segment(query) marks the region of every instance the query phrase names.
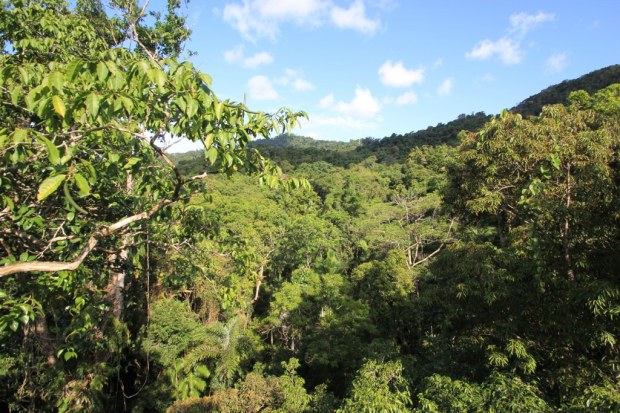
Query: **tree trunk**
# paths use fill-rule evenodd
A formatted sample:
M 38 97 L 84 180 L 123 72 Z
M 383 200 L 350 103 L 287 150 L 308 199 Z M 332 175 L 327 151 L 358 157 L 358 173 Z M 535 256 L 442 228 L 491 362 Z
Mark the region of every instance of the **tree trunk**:
M 570 281 L 574 281 L 575 276 L 570 249 L 570 229 L 569 213 L 571 205 L 571 168 L 569 163 L 567 170 L 566 193 L 566 215 L 564 221 L 563 229 L 561 231 L 563 251 L 564 259 L 567 271 L 567 277 Z
M 111 254 L 109 257 L 110 265 L 112 270 L 108 284 L 106 288 L 107 292 L 107 299 L 112 308 L 112 314 L 117 320 L 121 319 L 124 306 L 124 297 L 123 293 L 125 288 L 125 280 L 127 268 L 127 264 L 128 252 L 126 248 L 129 243 L 129 238 L 126 234 L 123 239 L 121 250 L 118 254 Z
M 47 361 L 48 367 L 55 367 L 57 362 L 55 354 L 56 352 L 56 347 L 54 341 L 50 336 L 45 315 L 36 316 L 32 326 L 28 326 L 26 329 L 26 337 L 30 336 L 33 337 L 36 343 L 41 350 Z
M 123 293 L 125 288 L 125 279 L 128 267 L 128 249 L 131 239 L 130 235 L 126 233 L 123 238 L 119 253 L 114 253 L 109 256 L 110 266 L 112 270 L 107 288 L 108 294 L 108 299 L 112 307 L 112 314 L 117 320 L 121 319 L 124 306 L 124 297 Z M 131 174 L 129 172 L 126 179 L 126 190 L 127 194 L 131 194 L 134 186 L 134 182 Z

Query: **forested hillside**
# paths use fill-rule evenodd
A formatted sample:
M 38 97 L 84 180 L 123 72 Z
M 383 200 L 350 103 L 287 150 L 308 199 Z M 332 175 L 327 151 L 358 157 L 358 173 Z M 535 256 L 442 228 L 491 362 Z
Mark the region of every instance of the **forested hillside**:
M 510 110 L 525 116 L 536 115 L 540 114 L 543 106 L 551 104 L 568 104 L 571 92 L 578 90 L 583 90 L 589 93 L 593 93 L 614 83 L 620 83 L 620 65 L 613 65 L 589 73 L 577 79 L 567 80 L 559 84 L 550 87 L 533 96 L 526 99 Z
M 620 412 L 620 276 L 620 82 L 588 90 L 572 90 L 567 100 L 546 107 L 531 117 L 507 110 L 496 116 L 478 113 L 403 136 L 315 146 L 303 137 L 286 137 L 303 113 L 285 109 L 273 114 L 250 111 L 244 104 L 219 100 L 210 87 L 210 77 L 179 57 L 183 40 L 189 35 L 173 1 L 166 13 L 147 19 L 132 1 L 117 1 L 119 16 L 110 18 L 98 1 L 77 1 L 75 10 L 60 1 L 1 2 L 0 96 L 0 411 L 124 412 Z M 204 144 L 205 151 L 168 156 L 163 145 L 170 134 Z M 283 134 L 272 146 L 255 138 Z

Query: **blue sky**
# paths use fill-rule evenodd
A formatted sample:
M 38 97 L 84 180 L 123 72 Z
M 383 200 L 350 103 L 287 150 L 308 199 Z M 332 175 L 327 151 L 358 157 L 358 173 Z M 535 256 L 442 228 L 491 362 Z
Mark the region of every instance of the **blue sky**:
M 414 131 L 454 119 L 460 114 L 482 111 L 493 114 L 510 107 L 550 85 L 620 62 L 620 0 L 571 1 L 531 0 L 418 1 L 414 0 L 194 0 L 182 9 L 194 34 L 186 48 L 198 54 L 190 58 L 200 69 L 214 77 L 213 87 L 218 96 L 238 101 L 245 99 L 253 110 L 273 111 L 282 106 L 307 111 L 310 117 L 295 133 L 320 139 L 347 141 L 371 136 L 375 138 Z

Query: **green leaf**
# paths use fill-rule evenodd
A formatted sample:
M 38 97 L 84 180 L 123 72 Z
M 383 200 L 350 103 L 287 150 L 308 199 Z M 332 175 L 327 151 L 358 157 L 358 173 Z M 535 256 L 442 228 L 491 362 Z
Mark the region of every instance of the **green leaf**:
M 64 360 L 67 361 L 68 361 L 74 358 L 77 358 L 77 354 L 74 350 L 70 349 L 66 351 L 65 351 L 63 355 Z
M 200 365 L 196 367 L 195 370 L 196 375 L 204 378 L 208 378 L 210 375 L 209 369 L 205 366 L 204 365 Z
M 63 101 L 59 96 L 56 95 L 52 97 L 52 102 L 54 109 L 57 114 L 63 118 L 65 117 L 66 109 L 65 105 Z
M 48 139 L 42 136 L 37 136 L 37 140 L 44 144 L 47 150 L 48 154 L 48 158 L 51 164 L 54 165 L 58 165 L 60 162 L 60 155 L 57 147 Z
M 100 101 L 101 97 L 97 94 L 95 93 L 91 93 L 86 97 L 85 104 L 87 109 L 89 113 L 92 118 L 93 119 L 97 117 L 99 111 Z
M 129 169 L 138 163 L 141 159 L 136 157 L 131 157 L 123 167 L 123 169 Z
M 212 78 L 210 75 L 203 73 L 201 73 L 200 76 L 201 80 L 208 86 L 211 87 L 212 83 Z
M 198 107 L 198 103 L 195 99 L 190 96 L 187 96 L 186 99 L 187 103 L 186 108 L 186 113 L 188 117 L 192 117 L 193 116 L 197 113 Z
M 90 186 L 87 179 L 82 175 L 79 173 L 74 174 L 74 179 L 77 186 L 78 187 L 80 196 L 84 197 L 90 194 Z
M 66 71 L 66 76 L 67 80 L 72 81 L 75 79 L 76 74 L 80 73 L 81 70 L 83 65 L 81 61 L 77 60 L 75 60 L 67 64 Z
M 27 129 L 17 128 L 13 133 L 13 142 L 18 143 L 26 141 L 28 135 L 28 131 Z
M 228 167 L 232 166 L 232 165 L 234 161 L 233 157 L 228 153 L 224 153 L 223 156 L 226 163 L 227 168 Z
M 64 77 L 62 73 L 58 71 L 54 71 L 49 77 L 48 79 L 50 86 L 52 86 L 58 91 L 62 91 L 64 83 Z
M 97 75 L 100 81 L 105 81 L 107 77 L 109 72 L 108 68 L 104 62 L 99 62 L 97 65 L 96 72 L 97 70 Z
M 219 101 L 217 101 L 214 103 L 215 117 L 217 121 L 221 120 L 223 106 L 223 102 Z
M 147 71 L 147 75 L 150 81 L 157 84 L 159 91 L 163 90 L 166 80 L 166 74 L 163 70 L 156 68 L 152 68 Z
M 89 175 L 89 179 L 88 179 L 91 184 L 95 184 L 97 176 L 96 171 L 93 166 L 91 162 L 82 159 L 81 164 L 88 169 Z
M 212 165 L 214 165 L 217 158 L 218 152 L 216 148 L 214 147 L 210 147 L 205 153 L 206 157 Z
M 66 174 L 61 174 L 59 175 L 51 176 L 47 178 L 41 183 L 39 187 L 37 196 L 37 200 L 40 201 L 46 198 L 55 192 L 63 182 L 66 178 Z
M 11 102 L 15 105 L 19 105 L 20 99 L 22 96 L 22 92 L 20 88 L 18 87 L 16 87 L 11 90 Z
M 132 110 L 134 105 L 132 100 L 129 97 L 125 96 L 120 96 L 120 100 L 122 101 L 123 106 L 127 112 L 127 113 L 131 113 Z
M 82 213 L 87 215 L 88 211 L 85 210 L 77 204 L 71 195 L 70 191 L 67 184 L 66 180 L 63 186 L 63 190 L 65 197 L 65 199 L 69 205 L 73 207 L 78 211 Z
M 174 99 L 174 103 L 176 103 L 180 109 L 184 112 L 186 112 L 187 105 L 185 99 L 181 97 L 177 97 L 179 98 Z
M 37 114 L 40 118 L 49 117 L 49 114 L 47 113 L 49 106 L 50 98 L 44 98 L 39 101 L 36 102 L 37 106 Z

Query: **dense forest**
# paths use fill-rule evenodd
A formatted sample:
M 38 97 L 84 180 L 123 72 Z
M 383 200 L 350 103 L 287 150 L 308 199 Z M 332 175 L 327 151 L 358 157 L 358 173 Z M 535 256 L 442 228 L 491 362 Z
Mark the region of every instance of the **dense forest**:
M 132 0 L 115 0 L 109 10 L 98 0 L 77 0 L 72 8 L 61 0 L 0 2 L 0 249 L 0 411 L 113 412 L 620 412 L 620 74 L 616 65 L 555 86 L 498 115 L 475 113 L 421 131 L 347 143 L 317 142 L 290 133 L 304 112 L 256 113 L 240 103 L 220 99 L 211 91 L 211 78 L 180 57 L 189 32 L 174 0 L 164 12 L 149 15 Z M 204 144 L 205 151 L 168 155 L 165 147 L 171 135 Z

